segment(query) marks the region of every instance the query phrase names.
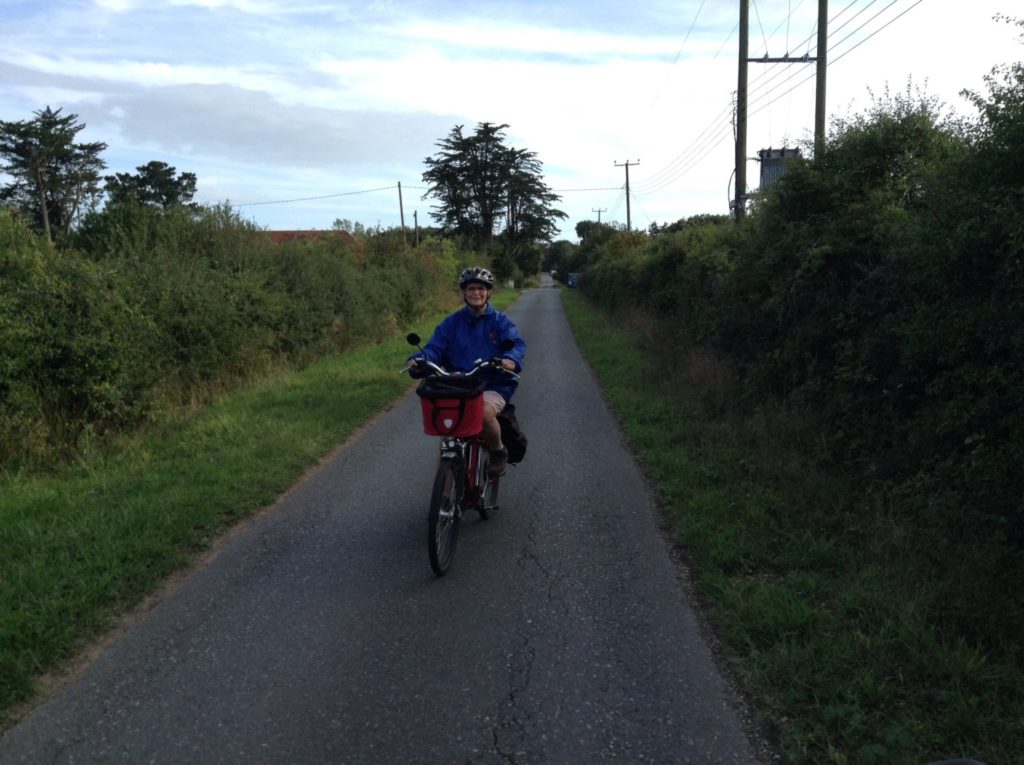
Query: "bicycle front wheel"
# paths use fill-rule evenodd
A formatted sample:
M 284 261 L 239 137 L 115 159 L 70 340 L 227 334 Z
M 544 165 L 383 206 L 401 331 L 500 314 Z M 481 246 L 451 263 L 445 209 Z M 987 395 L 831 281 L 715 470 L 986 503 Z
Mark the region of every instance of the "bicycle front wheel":
M 464 480 L 464 467 L 461 460 L 454 458 L 444 458 L 440 462 L 434 484 L 428 518 L 428 547 L 431 567 L 437 576 L 444 575 L 452 562 L 457 541 L 459 525 L 461 515 Z

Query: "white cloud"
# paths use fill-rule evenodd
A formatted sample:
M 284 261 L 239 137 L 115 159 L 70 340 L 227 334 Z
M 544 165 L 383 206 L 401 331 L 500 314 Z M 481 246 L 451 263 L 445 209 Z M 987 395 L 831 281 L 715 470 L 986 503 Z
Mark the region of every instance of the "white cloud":
M 626 57 L 656 58 L 674 55 L 678 49 L 678 40 L 673 36 L 652 36 L 636 37 L 588 31 L 577 31 L 568 33 L 564 30 L 513 23 L 497 26 L 485 19 L 468 19 L 454 23 L 435 22 L 421 20 L 406 26 L 400 26 L 392 30 L 393 36 L 436 46 L 443 46 L 446 51 L 459 51 L 492 58 L 516 54 L 531 55 L 540 54 L 551 57 Z
M 89 140 L 105 140 L 118 164 L 130 169 L 159 155 L 198 175 L 204 200 L 296 198 L 420 181 L 423 160 L 454 124 L 509 123 L 509 143 L 538 153 L 554 188 L 619 188 L 623 182 L 622 161 L 633 160 L 634 222 L 673 220 L 685 214 L 726 211 L 733 162 L 731 104 L 736 85 L 735 9 L 731 3 L 689 1 L 626 5 L 610 0 L 563 0 L 499 5 L 475 0 L 348 4 L 257 0 L 99 0 L 85 5 L 69 0 L 51 0 L 45 6 L 26 0 L 5 3 L 5 45 L 0 51 L 0 119 L 22 119 L 48 104 L 79 112 L 88 125 Z M 833 40 L 836 55 L 851 51 L 829 67 L 828 103 L 832 116 L 864 107 L 869 88 L 903 90 L 908 76 L 959 108 L 957 89 L 980 86 L 991 65 L 1020 56 L 1013 32 L 989 19 L 1008 0 L 932 1 L 898 0 L 880 17 L 841 45 L 838 40 L 876 12 L 878 5 L 856 0 L 835 10 L 862 14 Z M 751 66 L 750 152 L 807 137 L 813 125 L 813 79 L 786 94 L 811 69 Z M 816 6 L 809 0 L 762 0 L 751 14 L 752 55 L 812 52 Z M 605 220 L 626 218 L 622 191 L 567 192 L 562 206 L 572 215 L 567 229 L 599 207 Z M 292 228 L 331 224 L 319 218 L 333 201 L 252 208 L 262 221 L 292 221 Z M 389 200 L 374 214 L 371 194 L 343 200 L 346 209 L 364 210 L 368 222 L 398 217 Z M 781 71 L 768 107 L 758 112 L 759 77 Z
M 102 9 L 118 13 L 123 13 L 134 9 L 140 4 L 135 0 L 94 0 L 95 5 Z
M 282 3 L 272 1 L 262 2 L 255 0 L 167 0 L 171 6 L 187 7 L 192 6 L 208 9 L 221 8 L 229 8 L 256 15 L 276 15 L 282 10 Z

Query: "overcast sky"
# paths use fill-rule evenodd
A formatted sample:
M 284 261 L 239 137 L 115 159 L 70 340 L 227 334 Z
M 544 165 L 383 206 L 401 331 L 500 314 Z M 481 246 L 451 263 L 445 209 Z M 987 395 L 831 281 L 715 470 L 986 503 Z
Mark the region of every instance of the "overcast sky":
M 384 227 L 399 225 L 399 182 L 407 225 L 429 224 L 430 201 L 423 198 L 423 161 L 456 124 L 507 123 L 507 145 L 536 152 L 568 218 L 562 232 L 572 240 L 579 219 L 626 223 L 625 167 L 629 161 L 634 229 L 703 213 L 727 214 L 734 160 L 732 105 L 737 80 L 738 0 L 510 0 L 502 2 L 435 0 L 350 3 L 314 0 L 0 0 L 0 120 L 22 120 L 48 105 L 75 114 L 87 125 L 77 140 L 105 142 L 108 172 L 129 172 L 154 159 L 198 175 L 197 202 L 230 202 L 240 214 L 269 229 L 329 228 L 337 217 Z M 833 0 L 829 8 L 828 119 L 863 112 L 872 94 L 917 88 L 963 114 L 975 114 L 959 90 L 984 90 L 983 78 L 994 66 L 1024 59 L 1018 28 L 992 20 L 997 13 L 1023 16 L 1017 0 Z M 807 140 L 814 126 L 814 65 L 750 64 L 748 155 Z M 750 56 L 815 55 L 816 0 L 750 0 Z M 759 181 L 756 161 L 746 169 L 750 187 Z

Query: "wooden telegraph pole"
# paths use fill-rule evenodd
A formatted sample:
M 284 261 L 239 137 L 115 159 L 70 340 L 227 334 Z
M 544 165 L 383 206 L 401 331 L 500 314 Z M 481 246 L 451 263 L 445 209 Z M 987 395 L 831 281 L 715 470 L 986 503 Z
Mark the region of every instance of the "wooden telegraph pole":
M 747 63 L 816 63 L 815 146 L 815 153 L 818 157 L 824 144 L 825 128 L 828 9 L 828 0 L 818 0 L 818 27 L 816 56 L 785 57 L 773 57 L 749 58 L 748 28 L 749 24 L 749 0 L 740 0 L 739 45 L 739 68 L 737 92 L 736 122 L 735 191 L 734 207 L 735 219 L 738 223 L 745 216 L 746 184 L 747 80 Z
M 407 246 L 406 231 L 404 216 L 404 206 L 403 202 L 401 182 L 399 180 L 397 185 L 399 198 L 400 210 L 400 218 L 403 241 L 403 246 Z
M 816 92 L 815 115 L 815 160 L 819 159 L 824 148 L 825 132 L 827 51 L 828 7 L 828 0 L 819 0 L 818 7 L 818 29 L 816 53 Z
M 746 153 L 748 64 L 749 46 L 749 0 L 740 0 L 738 81 L 737 86 L 735 166 L 735 185 L 734 214 L 736 222 L 742 221 L 745 216 L 746 184 Z
M 615 166 L 621 166 L 625 167 L 625 186 L 627 213 L 627 231 L 631 231 L 631 219 L 630 196 L 629 167 L 639 165 L 639 159 L 635 162 L 631 164 L 628 160 L 623 164 L 615 162 Z

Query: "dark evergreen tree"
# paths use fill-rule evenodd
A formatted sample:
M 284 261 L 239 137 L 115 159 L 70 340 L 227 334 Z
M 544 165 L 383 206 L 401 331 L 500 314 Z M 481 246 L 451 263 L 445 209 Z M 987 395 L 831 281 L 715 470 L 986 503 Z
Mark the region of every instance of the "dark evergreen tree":
M 505 146 L 504 130 L 508 126 L 483 122 L 472 135 L 464 135 L 462 124 L 455 126 L 446 138 L 438 142 L 439 153 L 424 160 L 428 168 L 422 177 L 429 185 L 428 197 L 432 196 L 439 202 L 430 214 L 448 233 L 463 236 L 474 247 L 485 250 L 499 236 L 504 243 L 506 258 L 514 260 L 524 248 L 549 239 L 555 232 L 555 220 L 567 216 L 551 206 L 560 199 L 543 183 L 542 166 L 535 153 Z
M 111 203 L 116 204 L 131 201 L 150 206 L 166 209 L 176 206 L 190 204 L 196 191 L 197 179 L 194 173 L 184 172 L 179 175 L 174 167 L 159 161 L 151 161 L 145 165 L 137 167 L 135 174 L 119 173 L 105 177 L 106 184 L 105 189 Z
M 108 147 L 104 142 L 75 143 L 75 136 L 86 127 L 75 114 L 61 116 L 61 109 L 54 110 L 48 107 L 35 113 L 35 119 L 24 121 L 0 121 L 0 168 L 15 180 L 0 189 L 0 201 L 13 204 L 52 240 L 54 231 L 64 236 L 74 226 L 82 212 L 95 208 L 99 198 L 100 171 L 106 167 L 99 154 Z
M 560 199 L 542 181 L 542 165 L 533 151 L 513 150 L 511 154 L 511 165 L 509 170 L 505 237 L 508 254 L 524 274 L 533 273 L 539 270 L 542 253 L 537 245 L 541 242 L 550 242 L 557 233 L 556 220 L 567 218 L 565 213 L 551 206 Z

